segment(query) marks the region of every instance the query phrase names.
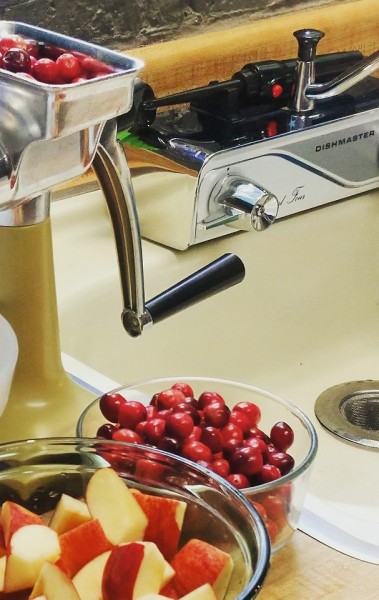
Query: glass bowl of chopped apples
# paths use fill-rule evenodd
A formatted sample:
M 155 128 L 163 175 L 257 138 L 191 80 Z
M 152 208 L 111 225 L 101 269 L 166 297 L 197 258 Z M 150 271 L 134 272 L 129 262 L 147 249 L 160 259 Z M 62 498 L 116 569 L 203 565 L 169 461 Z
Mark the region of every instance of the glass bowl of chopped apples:
M 126 600 L 143 597 L 150 600 L 178 599 L 189 600 L 247 600 L 255 598 L 262 586 L 270 561 L 270 542 L 261 516 L 238 490 L 221 477 L 187 459 L 145 445 L 101 439 L 67 438 L 53 438 L 8 443 L 0 446 L 0 597 L 8 599 L 110 600 Z
M 168 377 L 130 384 L 104 394 L 89 405 L 78 422 L 77 431 L 79 435 L 147 444 L 184 457 L 219 475 L 241 491 L 260 513 L 269 534 L 272 552 L 276 552 L 289 541 L 298 524 L 303 506 L 312 464 L 317 452 L 317 435 L 311 420 L 294 405 L 273 394 L 250 385 L 220 379 L 200 377 Z

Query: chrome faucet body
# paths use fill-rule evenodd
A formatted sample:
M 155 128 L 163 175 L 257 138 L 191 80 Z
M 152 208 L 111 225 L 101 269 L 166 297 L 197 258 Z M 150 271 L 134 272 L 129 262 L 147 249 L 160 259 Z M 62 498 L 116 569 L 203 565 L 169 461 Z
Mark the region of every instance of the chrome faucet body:
M 316 45 L 324 34 L 318 30 L 305 29 L 294 33 L 300 47 L 297 59 L 277 63 L 273 61 L 248 65 L 228 82 L 208 84 L 208 93 L 205 88 L 179 93 L 172 97 L 173 104 L 187 99 L 188 105 L 159 111 L 153 121 L 151 111 L 154 106 L 170 106 L 170 97 L 146 101 L 146 123 L 134 130 L 140 144 L 133 149 L 135 155 L 141 147 L 141 163 L 145 159 L 150 172 L 162 169 L 162 158 L 169 159 L 166 174 L 166 194 L 154 203 L 154 215 L 164 214 L 166 226 L 158 231 L 149 215 L 150 203 L 139 192 L 140 187 L 146 193 L 143 173 L 134 179 L 142 236 L 182 250 L 192 245 L 227 235 L 236 230 L 264 230 L 275 221 L 374 189 L 379 186 L 379 80 L 370 75 L 379 67 L 379 51 L 366 58 L 355 58 L 350 65 L 328 76 L 317 77 L 318 58 L 335 63 L 335 55 L 316 57 Z M 177 172 L 191 191 L 192 209 L 179 234 L 180 221 L 176 216 L 185 202 L 181 196 L 176 206 L 167 190 L 171 176 L 175 187 L 181 184 L 169 174 L 169 170 Z M 274 97 L 279 88 L 289 92 Z M 189 178 L 193 179 L 193 186 L 188 185 Z

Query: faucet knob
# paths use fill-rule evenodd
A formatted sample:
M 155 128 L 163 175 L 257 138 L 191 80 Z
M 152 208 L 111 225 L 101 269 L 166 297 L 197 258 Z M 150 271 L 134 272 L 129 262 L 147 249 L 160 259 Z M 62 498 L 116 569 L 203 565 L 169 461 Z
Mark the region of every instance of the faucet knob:
M 320 40 L 324 37 L 324 33 L 318 30 L 314 29 L 302 29 L 294 32 L 294 36 L 298 42 L 298 60 L 304 62 L 313 62 L 315 59 L 317 46 Z

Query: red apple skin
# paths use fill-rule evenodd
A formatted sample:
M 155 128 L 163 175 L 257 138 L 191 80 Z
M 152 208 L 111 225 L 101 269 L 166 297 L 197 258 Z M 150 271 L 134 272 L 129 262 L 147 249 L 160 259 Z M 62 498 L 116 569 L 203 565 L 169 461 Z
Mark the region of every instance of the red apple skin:
M 133 489 L 133 494 L 137 501 L 148 518 L 148 524 L 144 536 L 144 541 L 150 541 L 155 543 L 166 560 L 170 562 L 173 558 L 177 550 L 181 532 L 185 508 L 185 504 L 175 499 L 155 496 L 143 493 Z
M 215 586 L 218 587 L 218 580 L 229 567 L 231 559 L 230 556 L 218 548 L 202 540 L 192 538 L 178 551 L 170 564 L 174 568 L 175 574 L 169 585 L 171 584 L 171 589 L 176 590 L 180 598 L 184 596 L 199 587 L 207 583 L 213 587 L 218 597 L 223 597 L 224 593 L 220 593 L 216 592 Z M 161 591 L 165 595 L 165 589 Z
M 4 536 L 5 548 L 8 548 L 12 535 L 21 527 L 25 525 L 38 524 L 42 525 L 44 522 L 40 516 L 30 511 L 24 507 L 12 501 L 5 501 L 2 506 L 1 511 L 1 524 Z
M 144 557 L 144 549 L 142 544 L 136 543 L 123 544 L 117 547 L 117 552 L 112 552 L 104 568 L 102 590 L 103 600 L 133 600 L 134 585 L 141 565 Z
M 107 539 L 98 519 L 93 519 L 65 532 L 59 537 L 61 548 L 61 555 L 56 564 L 71 578 L 87 563 L 98 555 L 111 549 L 113 547 Z

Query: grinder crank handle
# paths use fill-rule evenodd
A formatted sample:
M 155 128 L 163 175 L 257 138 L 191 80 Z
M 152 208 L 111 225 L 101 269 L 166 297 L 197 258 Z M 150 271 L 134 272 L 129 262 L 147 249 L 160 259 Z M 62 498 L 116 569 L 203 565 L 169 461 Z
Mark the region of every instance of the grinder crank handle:
M 217 259 L 153 298 L 144 304 L 151 317 L 154 324 L 196 303 L 230 287 L 242 281 L 245 274 L 244 264 L 239 257 L 231 253 L 227 253 Z

